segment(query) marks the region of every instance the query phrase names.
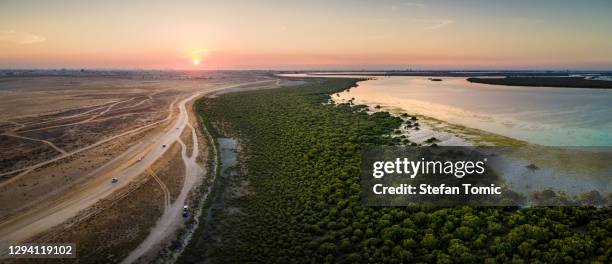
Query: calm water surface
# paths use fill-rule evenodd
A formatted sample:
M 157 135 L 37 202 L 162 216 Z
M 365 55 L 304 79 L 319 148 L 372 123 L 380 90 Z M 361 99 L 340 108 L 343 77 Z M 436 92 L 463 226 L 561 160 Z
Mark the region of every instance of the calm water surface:
M 503 86 L 471 83 L 462 78 L 445 78 L 440 82 L 431 81 L 424 77 L 393 76 L 395 77 L 379 77 L 375 80 L 360 82 L 358 87 L 339 94 L 341 99 L 355 98 L 356 104 L 376 104 L 401 108 L 409 112 L 428 116 L 452 123 L 483 130 L 541 145 L 554 146 L 612 146 L 612 90 L 596 89 Z

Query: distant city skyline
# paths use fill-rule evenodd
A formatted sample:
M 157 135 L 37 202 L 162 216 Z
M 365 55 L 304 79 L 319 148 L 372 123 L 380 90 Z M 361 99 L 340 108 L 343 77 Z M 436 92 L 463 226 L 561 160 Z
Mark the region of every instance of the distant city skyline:
M 123 69 L 236 70 L 266 69 L 287 70 L 380 70 L 400 69 L 429 70 L 612 70 L 612 1 L 400 1 L 246 1 L 233 1 L 4 1 L 0 2 L 0 69 L 52 68 Z

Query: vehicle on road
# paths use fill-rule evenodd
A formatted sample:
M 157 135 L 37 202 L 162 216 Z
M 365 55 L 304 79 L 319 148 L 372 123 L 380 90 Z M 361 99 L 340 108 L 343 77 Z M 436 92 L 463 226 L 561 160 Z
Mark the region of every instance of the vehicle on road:
M 114 177 L 113 177 L 111 181 L 111 183 L 117 183 L 118 181 L 118 179 Z
M 185 219 L 186 218 L 189 216 L 189 211 L 188 206 L 185 205 L 183 208 L 182 215 Z

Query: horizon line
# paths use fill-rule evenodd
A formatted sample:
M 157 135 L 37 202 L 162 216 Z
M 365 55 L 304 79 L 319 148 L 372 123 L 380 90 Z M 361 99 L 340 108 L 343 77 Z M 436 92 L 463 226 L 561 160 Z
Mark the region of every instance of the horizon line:
M 485 71 L 504 72 L 508 72 L 512 71 L 517 72 L 612 72 L 612 68 L 606 69 L 550 69 L 540 69 L 528 68 L 524 69 L 502 68 L 492 68 L 488 69 L 478 68 L 466 68 L 444 69 L 410 69 L 409 67 L 392 69 L 353 69 L 349 68 L 327 69 L 290 69 L 268 68 L 253 68 L 249 69 L 231 68 L 205 69 L 201 68 L 197 69 L 177 68 L 119 68 L 76 67 L 72 67 L 26 68 L 8 68 L 0 67 L 0 71 L 79 71 L 83 70 L 90 71 L 190 71 L 194 72 L 217 71 L 287 71 L 310 72 L 314 71 L 333 72 L 340 72 L 344 71 L 351 72 L 453 72 L 462 71 L 481 72 Z

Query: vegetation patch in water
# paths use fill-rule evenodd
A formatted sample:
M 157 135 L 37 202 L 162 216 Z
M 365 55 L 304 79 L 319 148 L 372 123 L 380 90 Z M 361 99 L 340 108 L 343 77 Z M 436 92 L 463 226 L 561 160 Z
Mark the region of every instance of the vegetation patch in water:
M 516 77 L 494 78 L 467 78 L 467 81 L 478 83 L 498 85 L 521 86 L 553 87 L 580 88 L 612 89 L 612 81 L 600 80 L 587 79 L 584 77 Z

